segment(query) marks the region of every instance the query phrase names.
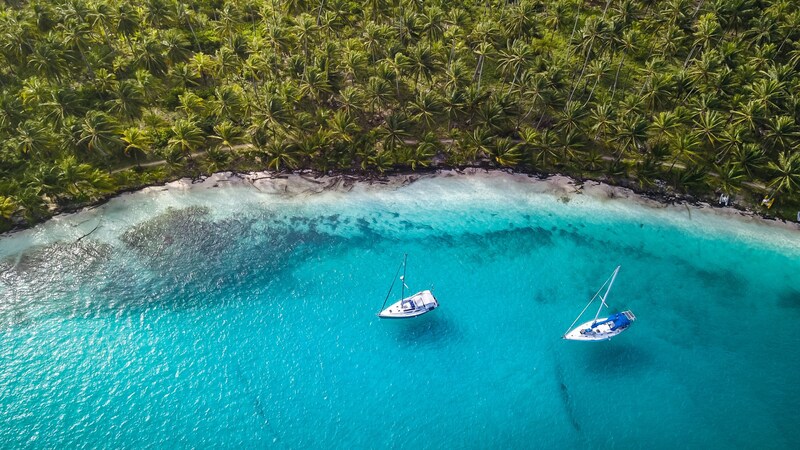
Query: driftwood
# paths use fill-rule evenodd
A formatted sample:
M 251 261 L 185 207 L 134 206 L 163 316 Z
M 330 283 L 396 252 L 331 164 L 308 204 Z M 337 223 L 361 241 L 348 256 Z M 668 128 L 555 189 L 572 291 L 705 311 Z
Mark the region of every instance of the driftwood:
M 76 244 L 83 239 L 88 236 L 95 232 L 100 226 L 100 223 L 98 223 L 92 230 L 76 239 L 73 243 L 74 244 Z

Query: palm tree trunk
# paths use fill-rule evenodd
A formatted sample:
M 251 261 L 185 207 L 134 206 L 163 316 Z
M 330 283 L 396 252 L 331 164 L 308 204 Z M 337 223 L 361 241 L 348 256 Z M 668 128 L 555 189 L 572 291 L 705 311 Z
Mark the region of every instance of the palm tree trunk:
M 568 99 L 567 104 L 572 100 L 575 90 L 581 81 L 591 53 L 596 35 L 592 36 L 589 47 L 587 51 L 581 71 L 577 81 L 574 83 L 573 88 Z M 602 13 L 601 22 L 605 18 L 608 8 L 610 4 L 611 0 L 607 0 Z
M 478 59 L 478 64 L 477 62 L 475 73 L 473 77 L 473 81 L 477 76 L 477 81 L 478 81 L 477 85 L 478 91 L 480 91 L 480 87 L 481 81 L 484 56 L 485 55 L 481 54 Z

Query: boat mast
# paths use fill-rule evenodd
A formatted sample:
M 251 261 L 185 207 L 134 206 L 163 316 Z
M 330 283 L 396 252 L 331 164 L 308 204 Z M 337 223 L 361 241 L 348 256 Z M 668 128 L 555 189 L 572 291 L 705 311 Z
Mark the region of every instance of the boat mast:
M 393 287 L 396 281 L 400 271 L 404 264 L 400 265 L 398 268 L 395 275 L 392 280 L 393 280 L 390 286 L 390 288 L 387 294 L 379 312 L 384 310 L 386 304 L 393 289 Z
M 601 303 L 594 320 L 595 324 L 603 307 L 604 306 L 608 307 L 605 301 L 610 290 L 612 286 L 616 276 L 621 266 L 617 266 L 610 279 L 607 289 L 605 293 L 601 298 Z
M 404 254 L 403 267 L 403 275 L 401 278 L 401 301 L 404 297 L 405 280 L 406 274 L 406 266 L 407 254 Z

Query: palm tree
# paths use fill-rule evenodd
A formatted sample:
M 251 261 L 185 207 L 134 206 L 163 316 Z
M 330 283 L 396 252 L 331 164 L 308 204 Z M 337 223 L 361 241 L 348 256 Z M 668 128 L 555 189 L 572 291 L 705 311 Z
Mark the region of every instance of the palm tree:
M 671 148 L 674 157 L 670 166 L 669 171 L 671 174 L 679 158 L 680 159 L 689 160 L 693 160 L 698 157 L 698 153 L 697 153 L 701 143 L 697 135 L 690 133 L 680 133 L 673 141 Z
M 557 123 L 558 127 L 566 133 L 572 132 L 582 128 L 582 120 L 586 117 L 587 113 L 582 103 L 575 101 L 569 101 L 565 106 L 563 113 Z
M 589 60 L 593 55 L 592 51 L 595 40 L 606 41 L 609 37 L 609 30 L 605 18 L 606 11 L 611 1 L 608 0 L 603 11 L 603 17 L 599 20 L 594 17 L 589 17 L 586 21 L 582 33 L 582 37 L 585 49 L 585 55 L 583 64 L 577 79 L 574 83 L 567 102 L 571 102 L 578 85 L 581 84 L 583 76 Z
M 496 136 L 494 132 L 487 127 L 478 127 L 473 130 L 472 133 L 466 133 L 465 147 L 469 150 L 468 161 L 470 163 L 478 162 L 487 158 L 491 154 L 493 142 Z
M 310 15 L 306 13 L 302 13 L 295 21 L 295 25 L 294 30 L 297 37 L 302 43 L 304 60 L 306 65 L 308 65 L 309 59 L 309 45 L 314 39 L 318 30 L 316 20 Z
M 112 117 L 103 112 L 94 110 L 88 112 L 81 123 L 80 139 L 76 142 L 80 145 L 85 145 L 90 152 L 98 152 L 106 157 L 114 148 L 119 146 L 121 142 L 118 137 L 117 129 L 117 125 Z
M 759 80 L 748 88 L 751 97 L 757 104 L 761 110 L 769 112 L 778 110 L 781 106 L 781 98 L 783 97 L 784 83 L 772 78 L 765 78 Z
M 191 119 L 205 116 L 206 106 L 205 101 L 195 93 L 187 90 L 186 92 L 178 96 L 178 103 L 177 110 L 183 112 L 186 117 Z
M 148 134 L 144 132 L 141 128 L 135 127 L 130 127 L 123 130 L 121 134 L 121 140 L 125 146 L 123 150 L 124 154 L 129 157 L 134 156 L 136 163 L 140 168 L 140 163 L 139 159 L 140 155 L 145 157 L 149 154 L 152 142 Z
M 263 108 L 254 115 L 253 120 L 254 125 L 258 128 L 265 131 L 269 130 L 274 137 L 276 131 L 284 129 L 286 124 L 289 120 L 290 116 L 289 110 L 282 99 L 276 95 L 270 95 L 265 99 Z
M 202 80 L 203 85 L 208 85 L 218 66 L 217 60 L 214 57 L 201 52 L 193 54 L 187 65 L 194 71 L 196 77 Z
M 522 158 L 522 153 L 519 145 L 515 143 L 508 138 L 497 138 L 489 148 L 489 152 L 491 157 L 494 162 L 501 166 L 508 167 L 512 167 L 518 165 Z
M 444 34 L 443 11 L 437 7 L 432 7 L 427 9 L 424 13 L 419 15 L 419 21 L 420 33 L 426 35 L 428 38 L 428 45 L 441 40 Z
M 176 22 L 189 28 L 193 38 L 196 51 L 201 51 L 199 44 L 199 41 L 195 32 L 194 27 L 196 24 L 196 19 L 193 10 L 189 9 L 187 10 L 183 2 L 175 2 L 175 18 Z
M 800 191 L 800 153 L 791 153 L 784 151 L 779 154 L 777 161 L 769 161 L 768 168 L 774 172 L 775 176 L 770 180 L 769 185 L 774 191 L 773 195 L 781 193 L 786 194 L 790 199 Z
M 428 167 L 431 163 L 432 158 L 435 156 L 438 143 L 435 135 L 426 135 L 422 141 L 415 146 L 406 146 L 396 147 L 393 152 L 395 156 L 395 160 L 397 164 L 407 166 L 416 171 L 417 166 Z
M 395 22 L 393 24 L 396 38 L 398 39 L 402 46 L 407 47 L 415 42 L 419 39 L 421 31 L 421 25 L 418 20 L 419 15 L 416 12 L 407 10 L 402 12 Z
M 66 49 L 77 54 L 76 59 L 80 59 L 86 67 L 89 78 L 94 78 L 94 69 L 87 56 L 87 50 L 93 45 L 92 38 L 93 36 L 89 27 L 85 22 L 79 21 L 68 21 L 70 22 L 61 23 L 57 25 L 63 40 Z
M 173 15 L 172 10 L 167 3 L 166 0 L 147 0 L 144 9 L 145 14 L 144 19 L 146 23 L 155 28 L 160 28 L 163 26 L 168 26 L 173 20 Z
M 561 156 L 558 151 L 559 143 L 559 134 L 555 133 L 550 130 L 545 130 L 544 132 L 535 134 L 531 133 L 527 136 L 523 135 L 526 142 L 535 142 L 535 144 L 529 144 L 539 151 L 533 154 L 533 162 L 534 166 L 545 169 L 553 166 Z
M 113 28 L 124 37 L 130 47 L 131 43 L 130 38 L 139 30 L 140 20 L 137 9 L 131 4 L 123 2 L 118 5 L 114 15 L 113 16 Z
M 495 98 L 491 97 L 489 99 L 479 104 L 478 114 L 480 123 L 496 132 L 503 132 L 507 131 L 508 125 L 508 116 L 505 111 L 502 104 Z
M 164 54 L 169 62 L 169 64 L 173 66 L 180 63 L 185 62 L 189 59 L 191 52 L 189 49 L 190 44 L 184 35 L 179 31 L 175 29 L 170 29 L 163 33 L 161 41 L 164 49 Z
M 372 62 L 374 62 L 385 56 L 387 49 L 385 43 L 390 32 L 389 28 L 385 25 L 381 25 L 373 22 L 367 22 L 362 33 L 362 37 L 365 49 L 368 53 Z
M 681 122 L 679 117 L 674 110 L 658 112 L 653 119 L 650 128 L 651 134 L 657 142 L 664 142 L 674 138 L 681 125 Z
M 167 145 L 170 150 L 179 152 L 187 156 L 192 160 L 192 153 L 205 144 L 205 136 L 202 130 L 198 127 L 196 123 L 189 120 L 178 119 L 171 128 L 172 135 L 169 139 Z
M 92 168 L 90 164 L 79 163 L 73 155 L 69 155 L 58 162 L 57 166 L 54 167 L 60 189 L 59 191 L 65 191 L 71 196 L 76 199 L 95 199 L 104 193 L 111 191 L 114 186 L 109 175 L 101 170 Z
M 635 166 L 636 174 L 636 179 L 640 188 L 649 188 L 654 186 L 660 175 L 660 163 L 655 159 L 648 155 L 643 160 L 637 161 Z
M 393 97 L 391 84 L 383 78 L 376 77 L 372 77 L 368 80 L 366 88 L 367 102 L 372 113 L 381 110 L 388 109 Z
M 745 103 L 740 104 L 731 111 L 733 116 L 733 123 L 745 126 L 751 133 L 755 133 L 759 127 L 763 117 L 763 111 L 761 104 L 753 99 Z
M 620 120 L 616 122 L 615 127 L 616 130 L 614 139 L 621 145 L 621 150 L 616 159 L 619 160 L 623 152 L 638 152 L 642 150 L 647 138 L 648 125 L 644 118 L 637 114 L 628 114 Z
M 16 135 L 12 140 L 12 144 L 18 153 L 26 157 L 35 156 L 40 157 L 46 155 L 53 144 L 51 136 L 47 132 L 45 127 L 38 123 L 33 121 L 25 121 L 17 126 L 16 131 Z
M 431 163 L 433 158 L 438 154 L 441 149 L 441 145 L 438 137 L 434 132 L 429 132 L 425 134 L 417 145 L 413 161 L 411 163 L 413 171 L 417 164 L 427 168 Z
M 351 86 L 347 86 L 338 93 L 338 97 L 337 99 L 341 109 L 349 114 L 355 114 L 361 112 L 364 108 L 366 100 L 365 101 L 364 95 L 361 90 Z
M 242 144 L 244 141 L 244 137 L 243 130 L 229 121 L 224 121 L 214 126 L 214 135 L 208 137 L 217 144 L 216 145 L 222 148 L 226 148 L 230 151 L 236 145 Z
M 29 59 L 29 64 L 39 73 L 50 79 L 60 82 L 63 75 L 68 69 L 63 51 L 58 44 L 44 40 L 36 45 L 34 50 Z
M 407 72 L 411 70 L 413 66 L 412 60 L 402 52 L 397 52 L 392 59 L 383 60 L 386 61 L 386 66 L 393 72 L 397 98 L 400 101 L 402 98 L 400 86 L 402 76 Z
M 549 2 L 547 5 L 547 11 L 545 23 L 548 27 L 552 27 L 554 31 L 558 31 L 562 26 L 568 22 L 569 10 L 569 2 L 566 0 L 560 0 L 553 2 Z
M 766 161 L 766 155 L 762 148 L 756 144 L 748 143 L 736 148 L 733 157 L 734 164 L 745 173 L 748 177 L 753 178 L 756 172 L 762 169 Z
M 300 83 L 302 95 L 311 97 L 315 102 L 319 103 L 323 101 L 323 96 L 326 97 L 333 93 L 333 87 L 330 82 L 328 75 L 328 73 L 315 67 L 308 67 L 304 76 Z
M 477 79 L 477 89 L 480 90 L 484 66 L 486 57 L 492 55 L 494 50 L 492 45 L 488 42 L 483 41 L 479 43 L 473 50 L 473 51 L 478 57 L 477 63 L 473 79 Z
M 562 166 L 568 166 L 578 158 L 579 154 L 583 149 L 585 145 L 584 136 L 579 132 L 575 130 L 559 134 L 556 139 L 556 146 L 560 151 L 558 164 Z
M 242 93 L 238 85 L 231 86 L 225 86 L 215 89 L 215 99 L 211 105 L 211 113 L 219 119 L 232 119 L 239 122 L 241 117 L 247 113 L 242 111 L 244 103 L 242 99 Z
M 163 55 L 164 49 L 163 44 L 154 36 L 148 34 L 136 41 L 134 53 L 137 66 L 148 71 L 155 76 L 163 75 L 167 70 L 167 64 L 166 59 Z
M 740 190 L 745 177 L 745 174 L 743 170 L 735 164 L 730 162 L 723 165 L 715 164 L 713 165 L 713 169 L 716 175 L 712 182 L 725 194 L 734 194 Z
M 584 106 L 588 105 L 592 99 L 595 91 L 600 81 L 606 74 L 608 70 L 608 62 L 603 59 L 599 59 L 591 62 L 588 68 L 590 77 L 594 79 L 594 83 L 590 91 L 586 101 L 584 102 Z
M 721 28 L 719 23 L 715 14 L 711 13 L 708 13 L 703 15 L 697 20 L 695 33 L 694 46 L 703 50 L 706 50 L 713 46 L 721 33 Z
M 116 89 L 113 89 L 112 94 L 114 98 L 108 102 L 111 112 L 119 115 L 127 120 L 137 119 L 141 117 L 142 110 L 147 104 L 144 94 L 138 84 L 131 80 L 124 80 L 116 84 Z
M 335 112 L 328 123 L 329 127 L 332 132 L 334 137 L 349 144 L 353 143 L 361 130 L 358 124 L 353 119 L 347 111 L 341 110 Z
M 418 87 L 419 81 L 421 76 L 430 81 L 434 73 L 439 69 L 441 65 L 438 58 L 428 45 L 421 44 L 411 48 L 409 55 L 410 71 L 415 77 L 415 91 Z
M 512 83 L 516 83 L 522 71 L 528 68 L 534 55 L 532 47 L 523 40 L 514 40 L 513 43 L 508 44 L 507 48 L 499 52 L 498 60 L 501 71 L 507 76 L 512 73 L 513 79 Z
M 536 25 L 536 19 L 538 15 L 538 9 L 542 6 L 530 1 L 524 1 L 509 8 L 507 16 L 504 22 L 506 31 L 510 38 L 515 38 L 532 35 L 535 31 Z
M 110 27 L 112 19 L 112 11 L 110 6 L 104 3 L 93 5 L 93 9 L 88 13 L 87 18 L 92 28 L 96 30 L 98 27 L 101 31 L 105 42 L 109 48 L 113 47 L 110 41 Z
M 379 130 L 379 134 L 383 136 L 384 147 L 390 151 L 394 150 L 396 147 L 404 145 L 404 140 L 410 138 L 408 121 L 403 114 L 395 113 L 386 117 L 384 124 Z
M 797 127 L 794 118 L 786 116 L 771 117 L 767 122 L 764 134 L 773 147 L 778 151 L 785 151 L 795 147 L 797 139 Z
M 441 101 L 431 91 L 427 91 L 418 94 L 416 99 L 411 104 L 411 108 L 414 119 L 421 121 L 426 125 L 428 129 L 433 129 L 439 116 L 443 111 L 443 107 Z
M 719 141 L 720 134 L 724 126 L 725 120 L 718 111 L 704 111 L 695 119 L 694 124 L 696 130 L 699 137 L 703 139 L 706 144 L 714 148 Z
M 715 164 L 719 164 L 723 161 L 729 160 L 730 155 L 748 140 L 747 131 L 743 126 L 739 125 L 731 124 L 724 129 L 720 134 L 718 139 L 717 152 L 714 159 Z

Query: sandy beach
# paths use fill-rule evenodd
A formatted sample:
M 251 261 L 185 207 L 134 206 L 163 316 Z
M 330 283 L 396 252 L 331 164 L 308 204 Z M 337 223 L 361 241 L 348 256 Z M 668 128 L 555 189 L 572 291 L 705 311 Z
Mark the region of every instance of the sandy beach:
M 316 176 L 311 173 L 297 173 L 287 174 L 263 171 L 240 174 L 221 172 L 196 180 L 185 178 L 168 183 L 164 186 L 156 186 L 145 188 L 141 191 L 171 189 L 180 190 L 213 188 L 240 184 L 248 185 L 265 194 L 297 196 L 320 194 L 324 192 L 348 192 L 355 189 L 391 190 L 414 183 L 422 179 L 459 177 L 464 178 L 496 179 L 500 178 L 523 185 L 532 193 L 555 195 L 567 199 L 580 195 L 585 195 L 604 201 L 628 201 L 656 210 L 666 210 L 682 213 L 698 211 L 749 223 L 760 223 L 788 230 L 800 230 L 800 223 L 766 218 L 753 211 L 714 205 L 704 202 L 691 202 L 680 199 L 657 199 L 639 194 L 628 188 L 608 184 L 596 181 L 579 181 L 563 175 L 554 175 L 542 178 L 526 174 L 495 170 L 470 168 L 462 170 L 443 170 L 432 173 L 404 174 L 392 175 L 376 179 L 371 179 L 348 175 Z
M 0 235 L 0 254 L 13 254 L 30 245 L 79 239 L 92 233 L 93 237 L 121 232 L 126 225 L 166 207 L 181 207 L 183 201 L 202 204 L 203 192 L 212 193 L 228 187 L 235 188 L 223 196 L 230 197 L 231 206 L 240 201 L 288 202 L 292 204 L 325 204 L 345 199 L 365 201 L 391 198 L 392 192 L 409 188 L 402 196 L 419 198 L 420 206 L 440 202 L 444 206 L 453 202 L 464 204 L 503 201 L 504 194 L 522 195 L 532 202 L 552 205 L 570 203 L 577 208 L 569 208 L 578 220 L 592 220 L 585 215 L 612 215 L 638 221 L 645 217 L 652 223 L 669 224 L 708 234 L 730 233 L 732 239 L 762 240 L 768 235 L 772 246 L 786 249 L 796 247 L 794 234 L 800 229 L 799 223 L 764 218 L 755 212 L 671 198 L 652 198 L 641 195 L 630 189 L 594 181 L 581 181 L 559 175 L 542 178 L 526 174 L 480 169 L 466 169 L 395 175 L 378 178 L 367 178 L 350 175 L 321 176 L 308 172 L 286 174 L 266 171 L 246 173 L 221 172 L 195 179 L 186 178 L 117 195 L 100 204 L 60 214 L 31 228 L 13 231 Z M 454 182 L 453 189 L 447 188 L 445 180 Z

